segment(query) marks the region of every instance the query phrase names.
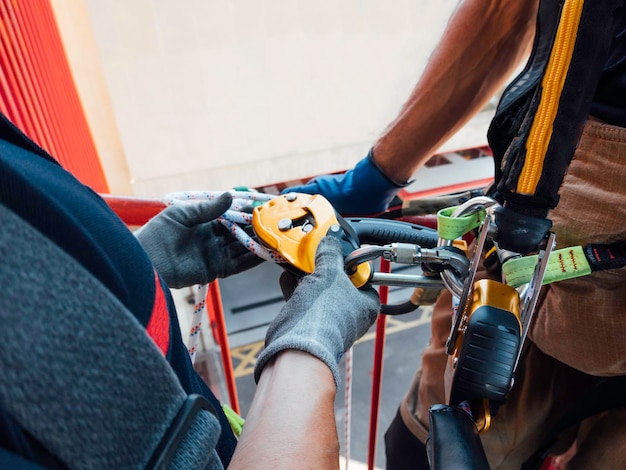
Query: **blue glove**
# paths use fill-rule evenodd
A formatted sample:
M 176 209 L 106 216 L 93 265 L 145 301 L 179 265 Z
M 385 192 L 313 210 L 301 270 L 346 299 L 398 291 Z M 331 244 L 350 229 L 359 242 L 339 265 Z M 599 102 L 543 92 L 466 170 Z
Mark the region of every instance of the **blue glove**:
M 385 211 L 400 189 L 408 184 L 399 184 L 391 180 L 382 170 L 374 160 L 372 150 L 370 150 L 367 156 L 358 162 L 354 168 L 343 174 L 319 176 L 308 181 L 306 185 L 290 187 L 282 191 L 283 194 L 290 192 L 297 192 L 311 194 L 320 194 L 328 200 L 337 212 L 343 215 L 371 215 Z

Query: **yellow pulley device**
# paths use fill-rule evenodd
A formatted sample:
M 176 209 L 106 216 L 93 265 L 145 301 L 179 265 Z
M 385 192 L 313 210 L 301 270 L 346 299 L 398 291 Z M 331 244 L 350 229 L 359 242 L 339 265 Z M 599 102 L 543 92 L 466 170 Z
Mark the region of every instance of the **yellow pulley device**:
M 299 193 L 289 193 L 275 198 L 253 210 L 252 226 L 261 243 L 278 253 L 292 266 L 303 273 L 309 274 L 314 271 L 316 249 L 322 238 L 327 235 L 333 235 L 339 239 L 344 249 L 344 257 L 360 247 L 357 235 L 350 225 L 340 216 L 335 211 L 331 204 L 322 196 Z M 365 262 L 358 265 L 353 273 L 348 273 L 354 285 L 359 288 L 368 282 L 372 274 L 372 269 L 369 263 Z

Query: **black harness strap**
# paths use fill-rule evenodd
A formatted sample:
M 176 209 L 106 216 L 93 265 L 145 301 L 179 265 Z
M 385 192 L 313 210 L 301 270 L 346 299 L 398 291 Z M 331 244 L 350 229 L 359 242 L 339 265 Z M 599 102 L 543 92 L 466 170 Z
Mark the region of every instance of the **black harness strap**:
M 584 247 L 586 258 L 590 265 L 592 271 L 598 271 L 612 269 L 618 269 L 626 266 L 626 242 L 620 242 L 622 243 L 608 244 L 590 244 Z
M 493 187 L 502 179 L 505 155 L 510 146 L 514 144 L 519 145 L 520 137 L 527 134 L 530 122 L 522 127 L 529 114 L 533 114 L 537 107 L 536 91 L 541 79 L 551 51 L 555 30 L 559 15 L 559 6 L 557 1 L 541 1 L 537 17 L 535 37 L 530 58 L 521 73 L 505 88 L 487 133 L 489 145 L 496 161 L 495 170 L 495 183 Z
M 518 213 L 535 217 L 545 217 L 549 209 L 556 207 L 559 199 L 558 192 L 578 142 L 613 39 L 613 13 L 624 4 L 624 0 L 588 0 L 584 2 L 570 63 L 558 103 L 558 109 L 552 125 L 551 135 L 542 168 L 537 169 L 541 176 L 533 193 L 523 194 L 518 191 L 518 184 L 527 153 L 528 136 L 539 104 L 544 97 L 541 83 L 554 41 L 560 15 L 556 1 L 544 0 L 540 5 L 535 43 L 532 56 L 526 68 L 505 92 L 488 133 L 488 138 L 496 160 L 496 197 L 504 201 L 504 205 Z

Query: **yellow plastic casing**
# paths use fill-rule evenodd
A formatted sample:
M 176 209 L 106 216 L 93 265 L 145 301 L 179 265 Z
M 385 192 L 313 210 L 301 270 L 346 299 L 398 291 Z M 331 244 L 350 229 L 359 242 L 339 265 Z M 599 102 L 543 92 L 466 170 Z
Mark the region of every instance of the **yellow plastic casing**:
M 512 312 L 520 323 L 521 327 L 519 304 L 520 301 L 518 292 L 512 287 L 503 283 L 487 279 L 483 279 L 475 282 L 472 297 L 472 302 L 469 309 L 470 313 L 475 311 L 479 307 L 483 305 L 489 305 L 507 311 Z
M 330 230 L 340 227 L 334 208 L 323 196 L 298 193 L 289 193 L 275 198 L 253 210 L 252 226 L 258 238 L 264 245 L 280 254 L 284 259 L 299 270 L 309 274 L 314 271 L 316 250 L 322 238 L 328 234 Z M 361 263 L 350 277 L 355 287 L 361 287 L 369 280 L 371 273 L 370 263 Z

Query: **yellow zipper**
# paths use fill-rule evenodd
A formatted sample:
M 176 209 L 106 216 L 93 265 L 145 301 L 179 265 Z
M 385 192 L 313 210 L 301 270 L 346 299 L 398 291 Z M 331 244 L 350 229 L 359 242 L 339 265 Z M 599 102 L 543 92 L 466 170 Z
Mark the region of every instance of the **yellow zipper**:
M 557 29 L 554 43 L 542 82 L 542 95 L 531 128 L 527 142 L 526 158 L 518 180 L 516 192 L 522 194 L 532 195 L 536 190 L 542 171 L 547 150 L 551 137 L 561 94 L 570 63 L 576 39 L 583 8 L 584 0 L 566 0 L 563 6 L 559 23 Z

